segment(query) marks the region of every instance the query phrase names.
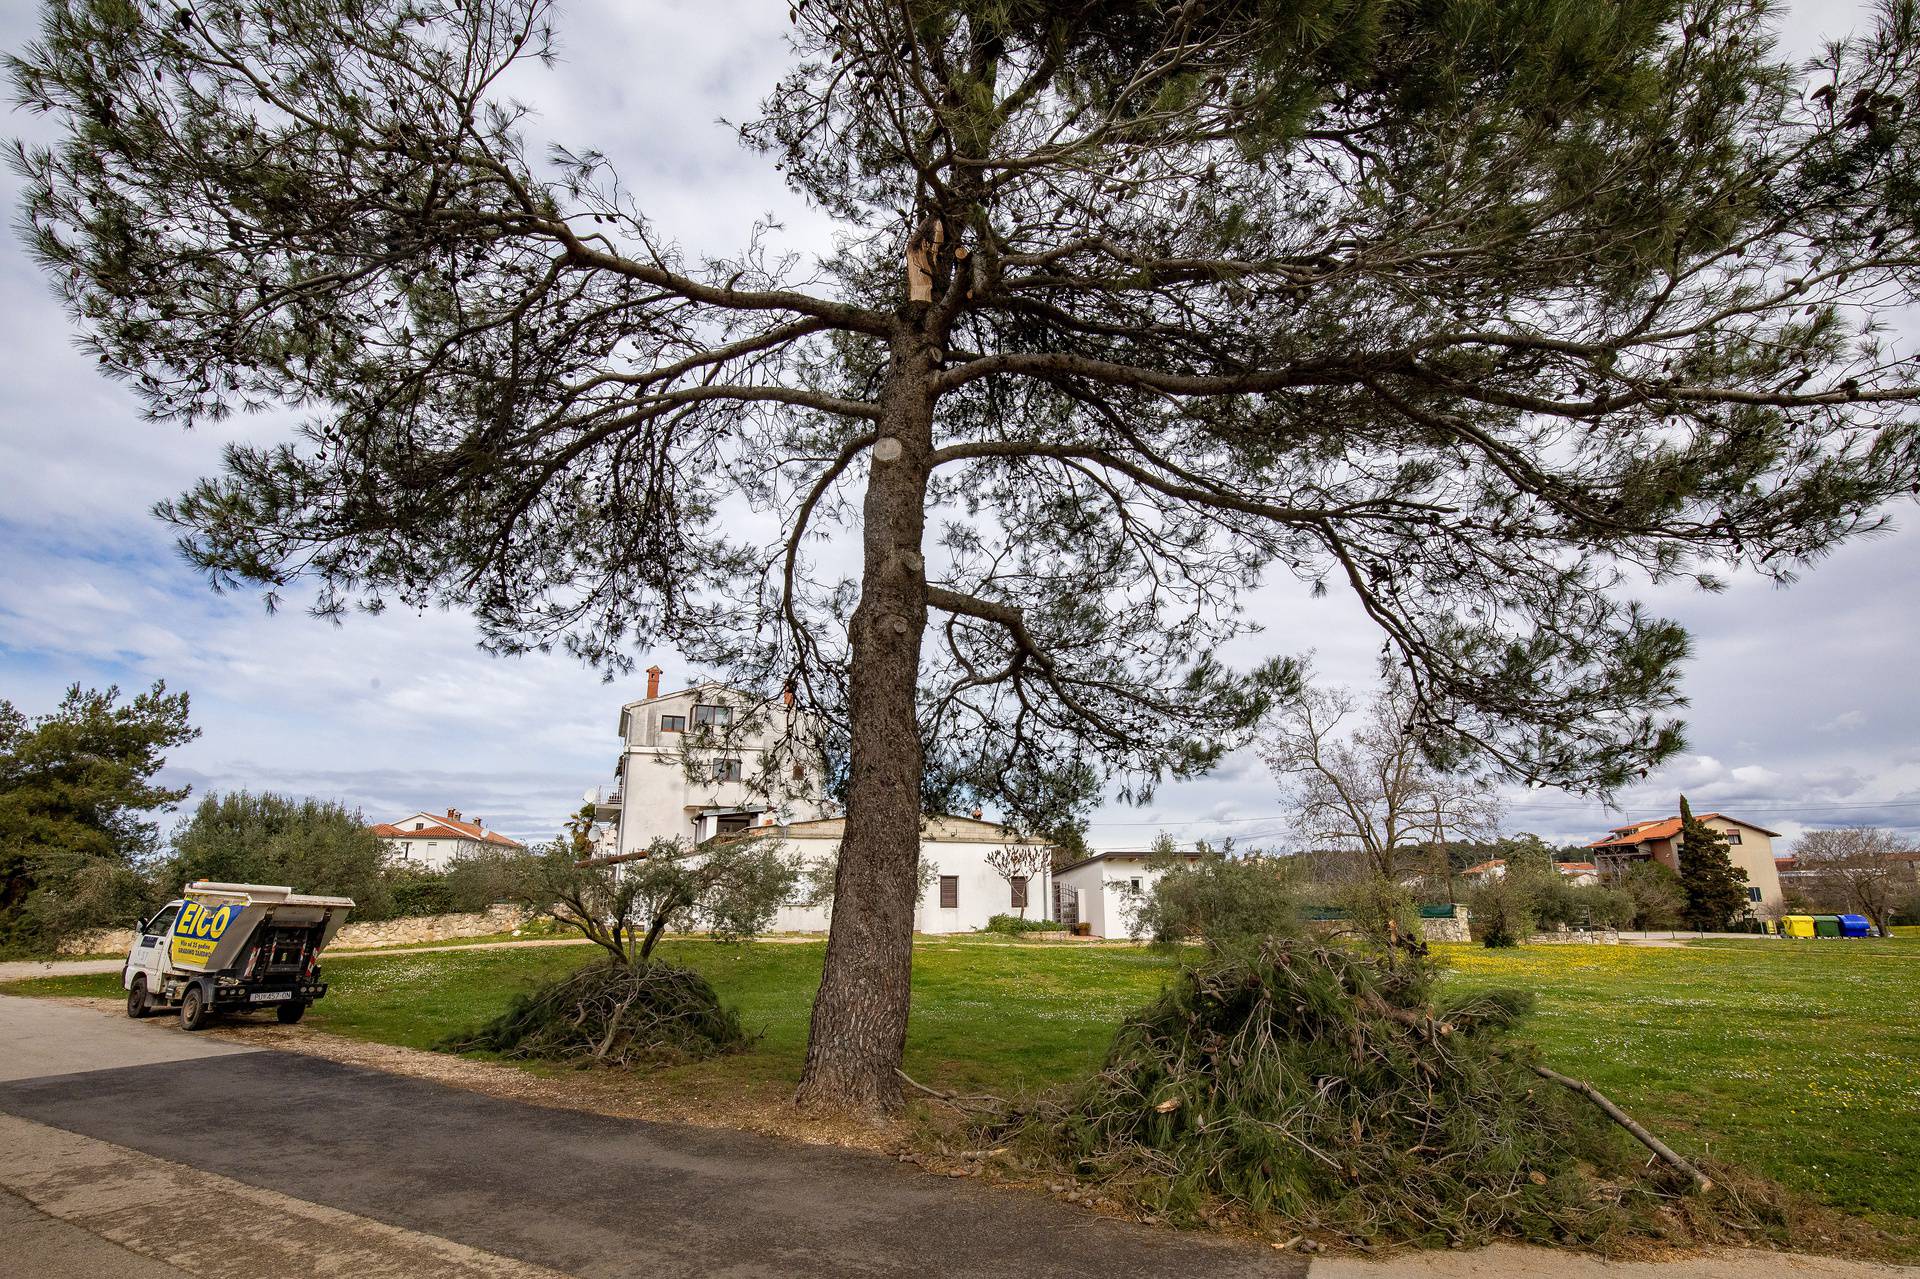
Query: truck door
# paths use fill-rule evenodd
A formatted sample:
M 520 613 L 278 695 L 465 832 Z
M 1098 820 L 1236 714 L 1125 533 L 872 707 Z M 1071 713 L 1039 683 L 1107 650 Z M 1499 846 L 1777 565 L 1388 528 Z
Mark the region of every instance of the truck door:
M 128 983 L 130 987 L 133 973 L 144 972 L 147 976 L 149 990 L 157 992 L 160 988 L 160 976 L 164 970 L 167 939 L 182 907 L 183 902 L 175 901 L 166 906 L 144 925 L 139 936 L 134 943 L 128 966 Z

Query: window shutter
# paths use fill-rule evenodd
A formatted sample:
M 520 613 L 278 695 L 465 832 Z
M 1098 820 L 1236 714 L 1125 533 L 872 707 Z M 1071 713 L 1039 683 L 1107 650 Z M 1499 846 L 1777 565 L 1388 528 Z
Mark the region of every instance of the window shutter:
M 942 875 L 939 882 L 940 900 L 940 907 L 944 909 L 956 909 L 958 905 L 958 877 Z
M 1024 875 L 1014 877 L 1010 880 L 1011 892 L 1011 906 L 1017 908 L 1025 908 L 1027 903 L 1029 877 Z

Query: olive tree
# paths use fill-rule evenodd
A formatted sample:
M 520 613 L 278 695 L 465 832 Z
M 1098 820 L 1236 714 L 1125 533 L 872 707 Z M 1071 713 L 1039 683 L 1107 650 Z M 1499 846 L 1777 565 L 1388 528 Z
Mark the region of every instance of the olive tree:
M 615 670 L 663 642 L 762 697 L 788 690 L 823 726 L 848 825 L 800 1097 L 832 1106 L 895 1106 L 907 1019 L 915 868 L 923 810 L 983 804 L 1032 829 L 1212 766 L 1299 677 L 1282 656 L 1241 672 L 1218 659 L 1256 585 L 1284 578 L 1356 598 L 1409 683 L 1429 756 L 1540 783 L 1606 788 L 1673 754 L 1683 633 L 1626 598 L 1627 575 L 1715 582 L 1729 564 L 1782 576 L 1878 521 L 1878 507 L 1915 485 L 1912 360 L 1882 326 L 1914 294 L 1920 163 L 1913 10 L 1900 3 L 1803 70 L 1777 59 L 1764 0 L 1466 0 L 1437 7 L 1372 0 L 793 0 L 790 67 L 738 133 L 840 230 L 829 257 L 788 254 L 767 225 L 729 255 L 692 259 L 588 139 L 542 152 L 502 77 L 555 51 L 548 0 L 43 0 L 44 34 L 10 63 L 20 102 L 53 118 L 54 142 L 20 150 L 30 241 L 106 373 L 128 380 L 157 420 L 190 423 L 256 405 L 299 404 L 309 419 L 294 441 L 230 451 L 224 470 L 161 509 L 212 581 L 282 594 L 304 579 L 324 615 L 395 602 L 469 609 L 493 650 L 557 646 Z M 844 581 L 816 552 L 835 535 L 858 541 L 858 570 Z
M 602 948 L 617 965 L 632 967 L 647 964 L 658 941 L 670 929 L 700 929 L 721 940 L 743 940 L 765 930 L 793 891 L 799 875 L 775 839 L 711 840 L 691 850 L 675 839 L 657 839 L 641 854 L 582 859 L 568 841 L 558 841 L 523 859 L 517 895 L 525 906 L 577 931 Z

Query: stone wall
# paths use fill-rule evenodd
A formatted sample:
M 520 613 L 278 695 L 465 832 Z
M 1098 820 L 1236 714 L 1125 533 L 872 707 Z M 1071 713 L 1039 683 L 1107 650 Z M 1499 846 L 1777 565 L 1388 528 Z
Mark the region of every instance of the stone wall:
M 333 945 L 343 947 L 389 946 L 465 938 L 514 931 L 526 922 L 527 912 L 514 905 L 495 905 L 482 912 L 399 918 L 375 922 L 348 922 L 337 935 Z
M 333 944 L 342 947 L 366 947 L 398 945 L 447 940 L 509 932 L 524 926 L 528 913 L 518 906 L 496 905 L 481 912 L 409 917 L 373 922 L 349 922 L 340 929 Z M 104 953 L 123 957 L 136 941 L 132 930 L 104 929 L 73 935 L 62 945 L 60 953 L 70 955 Z
M 1422 917 L 1420 922 L 1422 938 L 1428 942 L 1470 942 L 1469 912 L 1465 906 L 1456 905 L 1452 916 L 1436 918 Z
M 1527 944 L 1620 944 L 1620 934 L 1617 929 L 1599 928 L 1588 930 L 1570 929 L 1563 924 L 1551 931 L 1539 932 L 1529 938 Z
M 123 958 L 131 949 L 135 940 L 135 933 L 130 929 L 99 929 L 74 934 L 66 938 L 59 947 L 59 954 L 68 956 L 98 954 L 109 954 Z

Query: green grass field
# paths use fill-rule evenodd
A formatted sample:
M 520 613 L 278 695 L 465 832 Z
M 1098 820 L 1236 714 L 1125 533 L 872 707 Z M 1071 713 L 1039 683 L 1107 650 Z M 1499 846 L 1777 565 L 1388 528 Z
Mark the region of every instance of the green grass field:
M 1920 940 L 1857 942 L 1726 941 L 1671 948 L 1544 946 L 1498 952 L 1463 946 L 1440 948 L 1458 987 L 1520 986 L 1537 992 L 1540 1004 L 1526 1027 L 1557 1069 L 1588 1079 L 1684 1151 L 1735 1161 L 1912 1238 L 1920 1237 L 1920 1025 L 1913 992 L 1920 987 Z M 1176 960 L 1130 948 L 1015 947 L 926 940 L 915 949 L 914 1010 L 906 1066 L 916 1078 L 948 1088 L 1005 1091 L 1045 1087 L 1096 1065 L 1119 1018 L 1160 991 Z M 421 1048 L 493 1015 L 512 994 L 587 960 L 590 951 L 571 948 L 333 957 L 326 966 L 333 990 L 307 1023 L 334 1033 Z M 819 943 L 727 946 L 684 940 L 663 945 L 666 956 L 700 969 L 764 1036 L 751 1054 L 665 1071 L 665 1082 L 710 1091 L 779 1095 L 796 1083 L 823 949 Z M 38 979 L 6 988 L 10 993 L 119 995 L 116 977 Z

